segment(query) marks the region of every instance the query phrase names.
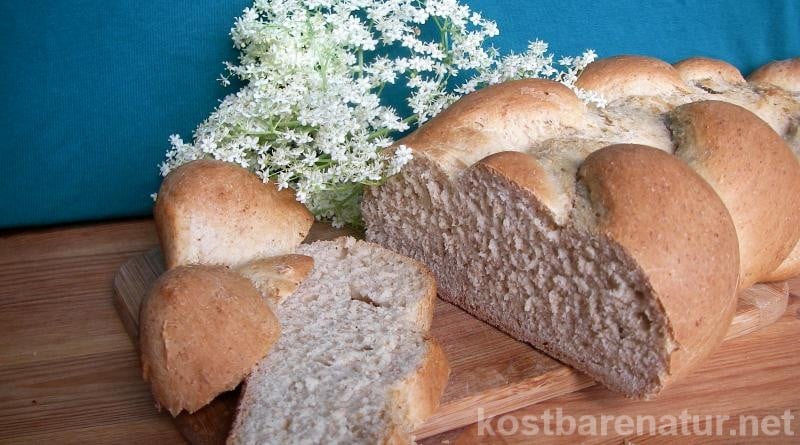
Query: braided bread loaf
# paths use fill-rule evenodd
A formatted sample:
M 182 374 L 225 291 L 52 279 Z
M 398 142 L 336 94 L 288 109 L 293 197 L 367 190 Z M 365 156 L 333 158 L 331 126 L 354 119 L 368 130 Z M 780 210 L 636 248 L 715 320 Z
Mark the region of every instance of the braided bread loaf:
M 735 311 L 737 291 L 760 281 L 783 278 L 800 272 L 797 243 L 800 238 L 800 135 L 800 62 L 781 62 L 759 69 L 747 83 L 735 67 L 717 60 L 694 58 L 672 65 L 650 58 L 626 55 L 592 63 L 577 80 L 580 88 L 600 92 L 609 103 L 603 109 L 582 103 L 568 88 L 551 81 L 528 79 L 492 86 L 465 97 L 400 142 L 414 149 L 414 160 L 383 185 L 366 191 L 362 207 L 369 239 L 426 263 L 438 279 L 440 296 L 504 331 L 581 370 L 608 387 L 631 397 L 648 398 L 704 357 L 720 342 Z

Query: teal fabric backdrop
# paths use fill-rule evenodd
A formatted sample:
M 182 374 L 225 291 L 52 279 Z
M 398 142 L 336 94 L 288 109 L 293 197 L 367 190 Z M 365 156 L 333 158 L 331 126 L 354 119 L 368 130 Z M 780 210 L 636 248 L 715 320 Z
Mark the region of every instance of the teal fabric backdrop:
M 152 2 L 81 0 L 62 1 L 34 0 L 19 2 L 0 0 L 0 154 L 0 228 L 149 215 L 152 203 L 149 196 L 159 185 L 157 166 L 168 146 L 167 137 L 176 132 L 187 137 L 227 91 L 216 82 L 224 61 L 236 57 L 227 34 L 235 18 L 250 1 L 238 0 L 167 0 Z M 745 0 L 666 0 L 658 1 L 620 0 L 613 2 L 577 0 L 467 0 L 472 7 L 497 21 L 502 32 L 495 44 L 502 50 L 523 51 L 528 40 L 539 38 L 549 42 L 557 54 L 574 55 L 591 46 L 602 56 L 627 53 L 646 54 L 673 62 L 692 55 L 705 55 L 729 60 L 746 73 L 765 62 L 800 55 L 800 0 L 749 1 Z

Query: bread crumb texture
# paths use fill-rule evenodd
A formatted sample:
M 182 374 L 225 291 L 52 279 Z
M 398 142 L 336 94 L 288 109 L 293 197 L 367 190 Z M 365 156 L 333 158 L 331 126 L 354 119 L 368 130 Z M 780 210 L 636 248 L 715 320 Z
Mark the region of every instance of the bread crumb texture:
M 430 273 L 418 263 L 372 244 L 350 238 L 340 238 L 334 241 L 322 241 L 298 247 L 298 253 L 314 257 L 314 266 L 310 276 L 276 309 L 284 331 L 275 348 L 248 378 L 228 444 L 335 444 L 382 443 L 392 436 L 403 438 L 400 444 L 409 442 L 412 428 L 433 410 L 442 392 L 448 371 L 444 357 L 426 338 L 436 288 Z M 422 387 L 427 388 L 423 397 L 409 399 L 408 394 Z

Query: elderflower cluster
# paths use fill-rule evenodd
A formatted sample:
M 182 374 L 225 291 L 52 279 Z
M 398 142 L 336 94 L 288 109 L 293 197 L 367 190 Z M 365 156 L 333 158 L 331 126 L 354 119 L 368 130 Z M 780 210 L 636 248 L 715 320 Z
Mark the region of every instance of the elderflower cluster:
M 191 144 L 174 135 L 170 137 L 171 148 L 161 166 L 162 176 L 191 159 L 212 158 L 236 163 L 283 188 L 294 188 L 298 200 L 308 206 L 318 219 L 331 219 L 335 225 L 360 223 L 359 206 L 363 185 L 375 185 L 396 173 L 414 157 L 410 148 L 402 146 L 384 150 L 394 144 L 394 137 L 431 118 L 461 96 L 489 84 L 525 77 L 549 78 L 564 83 L 584 99 L 602 104 L 602 99 L 574 88 L 578 73 L 595 58 L 594 52 L 559 59 L 560 70 L 556 68 L 544 42 L 533 42 L 526 53 L 501 57 L 486 41 L 499 33 L 496 24 L 454 0 L 258 0 L 237 19 L 230 36 L 240 53 L 238 64 L 229 63 L 221 81 L 226 86 L 234 76 L 245 83 L 239 91 L 224 98 L 215 111 L 197 127 Z M 384 91 L 390 84 L 404 89 L 406 113 L 402 114 L 386 103 Z

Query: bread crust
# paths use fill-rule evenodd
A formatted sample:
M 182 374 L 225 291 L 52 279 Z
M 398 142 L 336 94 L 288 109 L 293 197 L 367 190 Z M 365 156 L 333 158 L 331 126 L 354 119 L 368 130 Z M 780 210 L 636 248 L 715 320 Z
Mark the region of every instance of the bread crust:
M 754 84 L 774 86 L 784 91 L 796 94 L 800 93 L 800 57 L 773 62 L 765 65 L 750 74 L 748 80 Z M 765 276 L 765 281 L 782 281 L 800 274 L 800 240 L 793 250 L 780 266 Z M 798 138 L 798 126 L 800 126 L 800 119 L 795 115 L 795 122 L 791 125 L 789 138 L 795 155 L 800 161 L 800 138 Z M 768 89 L 764 92 L 770 95 L 784 96 L 781 92 Z
M 279 190 L 273 182 L 262 182 L 258 177 L 236 164 L 214 160 L 198 160 L 184 164 L 167 175 L 160 188 L 154 209 L 154 215 L 167 269 L 184 264 L 210 264 L 236 266 L 257 258 L 289 253 L 304 239 L 313 222 L 313 216 L 304 206 L 295 200 L 294 192 L 288 189 Z
M 425 297 L 420 302 L 417 313 L 416 324 L 419 328 L 420 332 L 427 333 L 429 332 L 432 324 L 437 294 L 436 280 L 430 270 L 421 262 L 407 257 L 403 257 L 404 260 L 412 261 L 424 272 L 425 278 L 429 283 Z
M 742 84 L 736 69 L 722 61 L 702 58 L 693 58 L 676 64 L 678 72 L 684 71 L 684 81 L 694 77 L 707 77 L 710 72 L 716 71 L 720 74 L 717 78 L 688 83 L 715 95 L 728 92 L 733 95 L 725 100 L 745 105 L 768 123 L 774 131 L 795 145 L 797 141 L 795 131 L 800 120 L 800 103 L 796 95 L 800 85 L 800 58 L 774 62 L 759 69 L 750 76 L 750 85 Z M 749 229 L 751 234 L 760 232 L 755 242 L 765 241 L 765 249 L 758 250 L 759 258 L 751 258 L 749 252 L 756 249 L 740 249 L 743 268 L 751 268 L 746 264 L 751 261 L 759 266 L 752 276 L 742 274 L 743 286 L 748 286 L 757 281 L 774 281 L 800 274 L 800 252 L 786 249 L 786 244 L 793 244 L 794 236 L 792 232 L 777 246 L 769 244 L 776 234 L 769 234 L 769 224 L 762 222 L 758 217 Z M 745 169 L 731 176 L 727 176 L 724 187 L 720 181 L 713 184 L 715 188 L 721 187 L 718 192 L 723 193 L 749 181 L 775 182 L 779 188 L 787 185 L 770 172 L 759 176 L 752 171 Z M 783 207 L 778 206 L 768 207 L 758 191 L 750 190 L 735 201 L 749 200 L 756 203 L 754 207 L 767 211 L 764 215 L 768 220 L 793 219 L 795 212 L 787 210 L 796 207 L 796 203 L 788 203 Z M 638 70 L 639 60 L 615 60 L 616 70 L 604 69 L 604 75 L 599 79 L 611 84 L 625 83 L 627 70 Z M 730 139 L 735 139 L 737 134 L 760 134 L 775 142 L 776 136 L 763 129 L 757 119 L 749 119 L 753 121 L 740 128 L 731 125 Z M 725 164 L 729 173 L 734 171 L 736 165 L 741 165 L 742 156 L 733 156 L 729 159 L 719 156 L 719 164 Z M 795 169 L 795 165 L 787 159 L 771 164 L 778 170 Z M 718 165 L 707 168 L 702 161 L 691 165 L 706 176 L 706 170 L 721 171 Z M 742 213 L 731 209 L 732 216 L 745 218 L 754 213 L 754 209 L 749 209 Z M 782 257 L 783 262 L 772 272 L 767 264 L 775 264 L 775 257 Z M 623 89 L 620 93 L 623 99 L 634 94 Z M 761 150 L 757 145 L 750 144 L 750 152 Z M 794 150 L 795 157 L 800 156 L 799 147 L 788 147 Z M 794 187 L 772 189 L 793 192 Z M 760 163 L 760 159 L 747 158 L 753 162 Z M 722 133 L 710 128 L 709 133 Z M 765 265 L 763 258 L 771 259 Z M 586 69 L 591 73 L 593 64 Z M 601 65 L 609 63 L 603 61 L 597 61 Z M 683 93 L 678 93 L 675 97 L 682 97 Z M 800 250 L 800 246 L 795 245 L 795 250 Z
M 410 433 L 428 419 L 438 407 L 450 374 L 450 366 L 444 351 L 440 344 L 433 338 L 425 339 L 426 347 L 425 354 L 418 368 L 395 386 L 392 390 L 390 413 L 394 423 L 386 438 L 386 443 L 413 443 L 413 438 Z M 403 437 L 408 440 L 398 442 L 398 437 Z
M 676 62 L 673 66 L 683 81 L 688 84 L 694 84 L 709 80 L 718 85 L 729 84 L 733 85 L 745 83 L 746 81 L 739 70 L 734 66 L 724 61 L 716 59 L 704 57 L 692 57 Z
M 590 63 L 579 77 L 575 85 L 582 89 L 594 91 L 603 95 L 605 99 L 611 101 L 630 96 L 649 96 L 666 95 L 687 92 L 686 86 L 677 71 L 670 65 L 660 60 L 649 57 L 629 55 L 622 55 L 603 59 Z
M 140 346 L 143 378 L 150 383 L 155 400 L 174 416 L 185 410 L 191 413 L 206 405 L 220 393 L 234 389 L 268 351 L 279 337 L 280 327 L 277 319 L 259 293 L 247 279 L 223 267 L 211 266 L 181 266 L 166 272 L 155 282 L 142 306 L 140 314 Z
M 765 65 L 752 72 L 748 77 L 748 81 L 757 84 L 769 84 L 790 92 L 800 92 L 800 58 L 792 58 L 784 60 L 775 61 Z
M 710 353 L 723 339 L 735 311 L 739 262 L 738 246 L 735 228 L 726 208 L 709 184 L 677 158 L 655 148 L 631 144 L 619 144 L 603 148 L 589 155 L 578 170 L 578 181 L 587 186 L 594 213 L 596 227 L 581 225 L 582 230 L 588 229 L 620 245 L 641 270 L 669 325 L 670 343 L 664 345 L 669 365 L 668 371 L 652 391 L 656 393 L 677 376 L 685 372 Z M 536 159 L 524 153 L 502 152 L 490 156 L 477 163 L 474 168 L 488 169 L 528 193 L 535 204 L 542 204 L 542 191 L 547 192 L 530 172 L 544 170 Z M 548 353 L 584 371 L 583 365 L 553 349 L 545 347 Z M 653 394 L 634 393 L 609 381 L 603 381 L 606 385 L 633 397 L 648 397 Z M 574 215 L 565 223 L 570 225 L 581 224 Z
M 800 242 L 799 240 L 790 253 L 776 269 L 766 274 L 763 279 L 766 282 L 784 281 L 793 277 L 800 275 Z
M 701 101 L 683 105 L 674 109 L 670 116 L 673 135 L 678 144 L 676 155 L 681 158 L 703 177 L 719 194 L 731 214 L 738 233 L 741 262 L 740 287 L 746 288 L 757 282 L 765 280 L 770 272 L 776 269 L 789 254 L 800 238 L 800 212 L 786 210 L 800 208 L 800 164 L 782 138 L 756 115 L 737 105 L 719 101 Z
M 585 126 L 584 118 L 585 106 L 567 87 L 555 82 L 538 79 L 523 79 L 490 86 L 462 98 L 400 142 L 424 153 L 435 160 L 446 173 L 455 174 L 482 158 L 501 149 L 510 150 L 521 150 L 531 146 L 533 142 L 573 132 Z
M 513 178 L 516 184 L 535 197 L 551 211 L 551 217 L 555 213 L 557 202 L 557 191 L 553 184 L 552 172 L 547 170 L 538 160 L 528 154 L 517 152 L 503 151 L 488 156 L 477 163 L 496 172 L 501 172 L 505 176 Z
M 601 93 L 610 103 L 607 110 L 574 105 L 571 92 L 549 96 L 545 92 L 559 89 L 545 81 L 523 83 L 529 88 L 544 88 L 539 100 L 526 105 L 517 90 L 521 84 L 496 86 L 468 96 L 402 141 L 416 151 L 408 173 L 384 185 L 387 199 L 403 201 L 419 194 L 419 220 L 413 210 L 399 215 L 383 215 L 381 187 L 366 193 L 363 208 L 370 238 L 390 240 L 405 226 L 402 218 L 412 218 L 411 227 L 424 227 L 425 219 L 459 225 L 435 211 L 458 188 L 461 177 L 475 169 L 486 169 L 506 180 L 532 197 L 530 204 L 551 212 L 557 225 L 579 224 L 614 242 L 630 256 L 633 268 L 645 274 L 670 326 L 671 342 L 668 370 L 655 392 L 703 358 L 721 341 L 735 309 L 737 289 L 758 280 L 779 279 L 800 271 L 800 256 L 789 255 L 799 236 L 797 161 L 780 137 L 794 138 L 791 132 L 800 116 L 797 96 L 774 86 L 758 86 L 744 83 L 740 73 L 731 65 L 712 59 L 694 58 L 672 65 L 648 57 L 624 56 L 596 61 L 580 75 L 576 87 Z M 437 273 L 454 273 L 440 278 L 441 293 L 518 338 L 526 337 L 513 319 L 510 326 L 476 306 L 474 295 L 452 295 L 466 278 L 436 262 L 431 265 Z M 666 137 L 661 151 L 636 145 L 600 148 L 583 143 L 583 152 L 560 159 L 561 150 L 571 151 L 569 140 L 637 141 L 637 112 L 641 112 L 643 124 L 653 126 L 652 134 Z M 442 248 L 434 242 L 418 245 L 399 235 L 400 250 L 424 260 L 427 254 L 440 259 Z M 672 113 L 672 138 L 667 123 L 674 106 L 704 98 L 718 98 L 746 106 L 768 120 L 774 130 L 750 112 L 731 104 L 693 104 Z M 691 120 L 702 129 L 688 137 L 678 133 L 694 130 L 680 120 L 683 112 L 708 108 Z M 568 200 L 584 203 L 583 186 L 597 214 L 586 216 Z M 740 244 L 738 230 L 756 242 Z M 414 192 L 402 192 L 402 181 L 410 181 Z M 671 156 L 676 138 L 681 146 L 676 153 L 683 161 Z M 634 396 L 629 388 L 616 386 L 615 390 Z M 564 361 L 562 351 L 548 351 Z M 550 113 L 550 119 L 539 120 L 542 113 Z M 517 106 L 500 107 L 507 102 Z
M 299 285 L 310 273 L 314 264 L 313 258 L 305 255 L 293 254 L 284 255 L 254 260 L 237 268 L 236 271 L 250 280 L 268 302 L 274 306 L 279 304 L 296 289 Z
M 721 342 L 735 312 L 739 258 L 736 231 L 732 220 L 725 206 L 711 187 L 685 164 L 673 156 L 654 148 L 631 144 L 621 144 L 607 147 L 591 154 L 580 168 L 579 177 L 587 186 L 594 208 L 599 209 L 598 229 L 623 247 L 636 261 L 645 274 L 665 313 L 678 349 L 672 355 L 665 383 L 693 366 Z

